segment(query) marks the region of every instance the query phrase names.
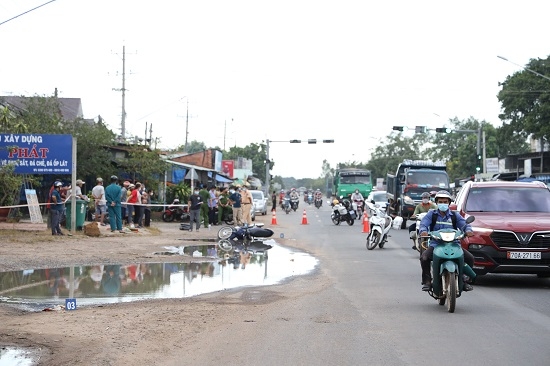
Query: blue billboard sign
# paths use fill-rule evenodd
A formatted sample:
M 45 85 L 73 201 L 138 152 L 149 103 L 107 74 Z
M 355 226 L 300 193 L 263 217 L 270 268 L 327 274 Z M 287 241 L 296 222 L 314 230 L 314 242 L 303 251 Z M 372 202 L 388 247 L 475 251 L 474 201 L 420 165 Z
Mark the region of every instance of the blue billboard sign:
M 30 134 L 0 134 L 0 166 L 11 164 L 15 165 L 15 172 L 25 174 L 72 174 L 72 135 Z

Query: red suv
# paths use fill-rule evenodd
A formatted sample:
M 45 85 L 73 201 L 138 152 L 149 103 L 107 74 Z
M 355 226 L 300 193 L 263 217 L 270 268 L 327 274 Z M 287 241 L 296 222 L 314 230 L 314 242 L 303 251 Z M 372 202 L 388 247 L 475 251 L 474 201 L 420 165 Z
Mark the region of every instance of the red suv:
M 462 245 L 475 256 L 474 270 L 477 274 L 500 273 L 536 274 L 540 277 L 550 277 L 550 190 L 543 182 L 520 182 L 492 181 L 490 182 L 467 182 L 458 193 L 455 202 L 449 208 L 459 211 L 464 218 L 474 214 L 476 218 L 472 225 L 475 235 L 464 239 Z

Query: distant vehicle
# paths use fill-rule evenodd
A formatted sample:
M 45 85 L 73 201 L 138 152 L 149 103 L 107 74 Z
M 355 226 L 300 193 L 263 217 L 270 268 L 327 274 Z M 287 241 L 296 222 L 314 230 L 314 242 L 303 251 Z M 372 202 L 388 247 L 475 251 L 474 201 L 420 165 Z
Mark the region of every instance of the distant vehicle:
M 373 188 L 371 174 L 370 170 L 354 168 L 345 168 L 337 170 L 334 176 L 332 194 L 337 197 L 349 198 L 357 188 L 364 197 L 368 197 Z
M 366 201 L 370 203 L 373 199 L 374 200 L 376 205 L 377 203 L 381 209 L 385 210 L 387 203 L 387 192 L 385 191 L 377 190 L 373 190 L 369 195 Z
M 425 192 L 444 190 L 450 191 L 450 184 L 448 175 L 446 171 L 446 164 L 443 162 L 434 162 L 422 160 L 410 160 L 406 159 L 399 165 L 395 174 L 388 174 L 386 179 L 387 185 L 387 200 L 388 204 L 387 209 L 389 214 L 402 217 L 403 219 L 401 226 L 402 230 L 407 227 L 407 221 L 413 213 L 415 208 L 421 201 L 421 195 Z
M 541 182 L 517 182 L 501 181 L 471 182 L 465 184 L 459 192 L 456 198 L 456 203 L 451 204 L 450 208 L 457 211 L 464 217 L 475 216 L 475 221 L 473 225 L 474 236 L 465 238 L 462 243 L 463 248 L 468 249 L 474 257 L 474 271 L 479 275 L 490 273 L 502 273 L 535 274 L 539 277 L 550 277 L 550 192 L 547 186 Z
M 298 190 L 301 195 L 305 194 L 304 193 L 305 191 L 306 193 L 307 189 L 306 187 L 299 187 Z
M 254 210 L 256 213 L 260 213 L 262 215 L 267 215 L 267 199 L 264 195 L 264 192 L 259 190 L 250 190 L 253 200 Z

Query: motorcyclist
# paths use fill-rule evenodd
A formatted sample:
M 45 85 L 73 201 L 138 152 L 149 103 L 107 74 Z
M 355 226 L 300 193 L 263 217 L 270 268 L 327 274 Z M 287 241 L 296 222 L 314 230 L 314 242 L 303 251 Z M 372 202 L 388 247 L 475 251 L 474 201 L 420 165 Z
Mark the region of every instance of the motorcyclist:
M 361 213 L 364 212 L 364 198 L 357 188 L 351 196 L 351 200 L 357 204 L 357 207 L 361 209 Z
M 295 188 L 292 188 L 290 192 L 290 197 L 291 201 L 294 200 L 296 201 L 296 206 L 298 206 L 299 202 L 299 195 Z
M 466 224 L 465 220 L 458 212 L 454 212 L 449 209 L 449 205 L 452 199 L 448 191 L 440 190 L 435 197 L 435 202 L 437 205 L 437 210 L 428 211 L 420 223 L 419 232 L 420 236 L 425 237 L 429 236 L 428 232 L 448 228 L 453 225 L 453 220 L 451 215 L 454 215 L 456 220 L 456 228 L 463 229 L 467 237 L 475 235 L 470 225 Z M 433 257 L 433 250 L 438 243 L 431 239 L 430 240 L 428 248 L 424 251 L 420 257 L 422 272 L 422 291 L 430 291 L 432 278 L 430 268 Z M 464 262 L 473 268 L 474 264 L 474 256 L 468 251 L 463 248 L 464 256 Z M 470 291 L 474 288 L 465 281 L 463 291 Z M 432 224 L 433 215 L 438 215 L 434 227 L 430 228 Z
M 430 200 L 430 193 L 424 192 L 421 197 L 422 198 L 422 202 L 416 206 L 413 214 L 411 217 L 411 219 L 415 220 L 419 214 L 427 212 L 431 209 L 436 209 L 438 208 L 436 204 Z M 416 221 L 409 226 L 409 237 L 413 240 L 413 244 L 412 249 L 416 250 L 415 236 L 416 234 Z
M 320 189 L 317 189 L 314 193 L 314 200 L 318 200 L 322 202 L 322 191 L 321 193 Z

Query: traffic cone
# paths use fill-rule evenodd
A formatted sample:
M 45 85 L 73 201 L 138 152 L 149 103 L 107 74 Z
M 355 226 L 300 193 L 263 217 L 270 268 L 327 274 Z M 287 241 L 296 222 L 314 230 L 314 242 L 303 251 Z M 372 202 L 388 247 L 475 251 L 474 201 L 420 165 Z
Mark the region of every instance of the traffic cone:
M 272 219 L 271 224 L 273 225 L 277 225 L 277 221 L 276 214 L 275 210 L 272 210 Z
M 307 225 L 308 223 L 306 212 L 306 211 L 304 208 L 302 219 L 302 225 Z
M 364 218 L 363 219 L 363 233 L 370 233 L 370 225 L 367 213 L 365 211 L 363 214 Z

